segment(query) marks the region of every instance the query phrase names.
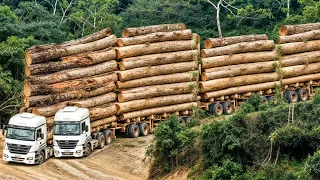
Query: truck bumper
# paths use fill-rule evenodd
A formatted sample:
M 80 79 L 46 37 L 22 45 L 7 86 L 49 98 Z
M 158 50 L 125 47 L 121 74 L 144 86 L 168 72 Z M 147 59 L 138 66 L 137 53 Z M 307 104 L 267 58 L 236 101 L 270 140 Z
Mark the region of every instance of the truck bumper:
M 54 156 L 59 158 L 60 157 L 83 157 L 83 146 L 76 146 L 76 148 L 74 149 L 60 149 L 59 146 L 54 146 Z
M 35 161 L 35 153 L 29 153 L 25 155 L 15 154 L 9 152 L 9 150 L 5 149 L 3 151 L 3 160 L 9 162 L 13 162 L 29 164 L 36 164 Z

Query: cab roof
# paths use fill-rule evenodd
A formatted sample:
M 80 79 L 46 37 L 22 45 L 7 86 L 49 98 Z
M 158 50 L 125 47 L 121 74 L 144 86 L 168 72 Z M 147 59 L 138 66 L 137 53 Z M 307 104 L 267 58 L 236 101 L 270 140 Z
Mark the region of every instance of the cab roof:
M 30 113 L 23 113 L 21 114 L 17 114 L 10 119 L 8 125 L 22 126 L 27 127 L 38 127 L 44 124 L 46 124 L 46 118 L 43 116 L 38 116 L 34 114 Z
M 80 121 L 88 117 L 89 115 L 89 110 L 86 108 L 80 108 L 73 106 L 68 106 L 63 109 L 59 110 L 55 115 L 54 121 L 57 122 L 69 121 L 76 122 Z

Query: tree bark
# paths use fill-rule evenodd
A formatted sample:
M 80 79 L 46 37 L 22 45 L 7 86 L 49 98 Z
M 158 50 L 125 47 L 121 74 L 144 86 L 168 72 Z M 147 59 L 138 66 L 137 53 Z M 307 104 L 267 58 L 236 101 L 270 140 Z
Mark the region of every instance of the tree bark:
M 117 121 L 117 117 L 115 116 L 110 116 L 112 117 L 108 117 L 106 118 L 100 119 L 93 121 L 90 122 L 91 129 L 92 128 L 94 128 L 105 125 L 106 124 L 111 123 Z
M 118 74 L 120 81 L 126 81 L 134 79 L 144 78 L 146 77 L 162 75 L 169 74 L 185 72 L 192 71 L 198 69 L 198 64 L 197 66 L 196 62 L 192 61 L 193 62 L 186 62 L 171 64 L 162 65 L 156 66 L 146 67 L 131 69 L 132 70 L 119 71 Z
M 180 111 L 190 110 L 198 106 L 196 102 L 192 103 L 187 103 L 175 105 L 161 107 L 146 109 L 140 111 L 136 111 L 122 114 L 120 116 L 120 120 L 124 120 L 139 117 L 145 117 L 147 116 L 161 114 L 166 113 L 170 113 Z
M 318 73 L 320 72 L 320 63 L 311 63 L 313 64 L 303 65 L 299 65 L 287 67 L 285 67 L 281 69 L 282 75 L 283 78 L 287 78 L 297 76 L 305 75 L 309 74 Z
M 227 66 L 214 68 L 208 69 L 207 68 L 205 73 L 204 71 L 201 76 L 203 81 L 211 80 L 216 79 L 228 77 L 232 77 L 236 76 L 254 74 L 272 72 L 274 72 L 276 67 L 277 61 L 270 61 L 268 62 L 263 62 L 244 64 Z
M 219 47 L 235 44 L 245 42 L 250 42 L 262 40 L 268 40 L 268 36 L 265 34 L 260 34 L 256 35 L 249 35 L 237 36 L 222 38 L 210 38 L 206 40 L 205 39 L 204 45 L 205 49 L 209 49 Z
M 117 45 L 117 39 L 115 35 L 111 35 L 111 36 L 92 42 L 91 42 L 84 44 L 80 44 L 68 46 L 59 45 L 43 46 L 38 46 L 27 49 L 25 54 L 26 64 L 28 65 L 35 64 L 43 62 L 48 62 L 51 60 L 57 59 L 63 57 L 86 52 L 95 51 L 107 48 L 113 46 Z
M 237 54 L 220 56 L 205 58 L 202 59 L 202 68 L 204 69 L 217 67 L 224 66 L 242 64 L 249 63 L 260 62 L 271 61 L 276 60 L 276 51 L 267 51 L 263 52 L 253 52 Z
M 282 44 L 287 43 L 300 42 L 304 42 L 312 40 L 319 40 L 320 38 L 320 30 L 313 30 L 308 32 L 297 34 L 286 36 L 279 36 L 278 39 L 278 43 Z
M 153 66 L 158 65 L 175 63 L 192 61 L 192 60 L 196 61 L 198 58 L 198 54 L 197 50 L 191 50 L 187 51 L 181 51 L 168 53 L 156 54 L 147 55 L 134 57 L 122 59 L 122 62 L 119 62 L 120 71 L 121 70 L 125 70 L 142 67 Z
M 37 115 L 40 116 L 44 116 L 48 117 L 53 116 L 61 109 L 62 109 L 70 104 L 67 103 L 69 102 L 60 102 L 62 103 L 58 103 L 50 106 L 42 107 L 35 107 L 32 109 L 32 113 Z
M 114 102 L 117 98 L 117 94 L 113 92 L 111 92 L 109 93 L 93 97 L 87 98 L 89 99 L 80 100 L 76 100 L 69 103 L 71 105 L 76 106 L 80 108 L 89 108 L 98 106 L 112 102 Z
M 118 41 L 118 46 L 122 47 L 124 46 L 140 44 L 150 43 L 168 41 L 189 40 L 191 40 L 193 37 L 192 31 L 188 29 L 188 30 L 175 31 L 169 32 L 158 32 L 150 34 L 132 37 L 126 38 L 119 38 Z
M 196 50 L 197 48 L 197 42 L 194 40 L 188 40 L 184 41 L 170 41 L 154 43 L 150 43 L 144 44 L 134 45 L 116 48 L 117 55 L 117 59 L 122 59 L 130 57 L 140 56 L 144 55 L 162 53 L 180 51 L 192 50 Z
M 99 64 L 92 66 L 82 68 L 70 69 L 54 73 L 53 74 L 43 75 L 29 76 L 28 81 L 35 83 L 39 83 L 52 84 L 60 82 L 83 78 L 93 76 L 110 72 L 115 71 L 118 69 L 116 60 L 111 60 L 113 61 L 110 61 Z
M 136 36 L 142 35 L 159 32 L 166 32 L 183 30 L 187 29 L 185 24 L 161 24 L 163 25 L 158 25 L 139 27 L 131 28 L 127 28 L 122 31 L 122 36 L 126 38 Z
M 231 55 L 241 53 L 250 52 L 254 52 L 272 50 L 275 46 L 274 41 L 270 40 L 260 40 L 262 41 L 248 42 L 244 42 L 236 44 L 228 45 L 229 46 L 220 47 L 209 49 L 202 49 L 201 52 L 201 57 L 203 58 L 216 56 L 227 55 Z
M 117 81 L 117 88 L 122 89 L 132 88 L 144 86 L 159 85 L 177 83 L 194 81 L 196 80 L 198 76 L 198 72 L 196 71 L 190 71 L 192 72 L 187 72 L 174 74 L 164 75 L 150 77 L 137 79 L 123 82 L 119 81 Z
M 320 29 L 320 23 L 311 23 L 309 24 L 292 25 L 285 25 L 280 27 L 279 31 L 279 35 L 281 36 L 285 36 L 295 34 L 303 33 L 309 31 Z
M 61 44 L 61 45 L 66 47 L 67 46 L 82 44 L 83 44 L 99 40 L 104 38 L 110 36 L 111 31 L 110 28 L 106 28 L 102 30 L 89 35 L 79 39 L 69 41 Z
M 37 64 L 27 65 L 25 68 L 25 73 L 26 77 L 29 77 L 30 75 L 47 74 L 56 72 L 68 69 L 84 67 L 86 67 L 97 64 L 116 59 L 116 53 L 114 49 L 109 48 L 104 50 L 86 53 L 70 56 L 61 58 L 60 61 L 43 63 Z
M 119 102 L 123 102 L 140 99 L 144 99 L 161 96 L 173 95 L 190 93 L 195 92 L 197 87 L 197 83 L 195 82 L 187 82 L 183 83 L 167 84 L 163 85 L 149 86 L 137 88 L 132 89 L 119 92 L 118 96 L 118 100 Z
M 279 50 L 282 55 L 293 54 L 305 52 L 314 51 L 319 51 L 320 49 L 320 40 L 313 40 L 315 41 L 301 42 L 296 42 L 292 43 L 282 44 L 281 45 L 279 49 Z
M 320 62 L 320 51 L 313 51 L 311 52 L 303 53 L 291 55 L 281 57 L 281 61 L 280 59 L 281 65 L 283 67 L 285 67 L 299 65 L 306 65 L 312 63 L 316 63 Z
M 282 84 L 285 85 L 300 83 L 304 82 L 308 82 L 314 80 L 319 80 L 320 78 L 320 73 L 315 73 L 317 74 L 302 75 L 304 76 L 295 77 L 284 79 L 282 80 Z
M 112 103 L 108 104 L 106 104 L 102 106 L 97 107 L 93 107 L 89 109 L 90 119 L 92 121 L 104 118 L 107 118 L 116 114 L 117 110 L 116 106 Z

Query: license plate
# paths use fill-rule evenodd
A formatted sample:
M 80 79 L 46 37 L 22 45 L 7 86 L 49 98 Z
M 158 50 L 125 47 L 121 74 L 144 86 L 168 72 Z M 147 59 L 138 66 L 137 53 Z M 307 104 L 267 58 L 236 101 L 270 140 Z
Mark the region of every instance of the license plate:
M 70 150 L 64 150 L 64 152 L 70 152 Z

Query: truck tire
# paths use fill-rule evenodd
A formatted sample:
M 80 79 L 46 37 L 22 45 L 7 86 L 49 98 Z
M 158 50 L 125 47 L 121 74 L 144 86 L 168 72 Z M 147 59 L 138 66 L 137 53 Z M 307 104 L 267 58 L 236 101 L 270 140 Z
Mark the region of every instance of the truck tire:
M 209 108 L 209 112 L 210 114 L 219 116 L 223 114 L 223 106 L 219 103 L 213 103 L 215 104 L 211 104 Z
M 87 143 L 85 148 L 83 156 L 86 157 L 87 157 L 91 154 L 92 150 L 91 149 L 91 145 L 88 143 Z
M 277 99 L 273 96 L 268 96 L 267 98 L 269 102 L 274 102 L 272 103 L 277 104 Z
M 268 103 L 268 101 L 267 97 L 263 96 L 261 96 L 261 102 L 264 104 Z
M 105 144 L 108 145 L 112 143 L 113 139 L 112 131 L 108 129 L 106 130 L 104 130 L 103 133 L 105 137 Z
M 287 95 L 289 91 L 285 91 L 283 94 L 283 97 L 286 101 L 287 99 Z
M 304 89 L 301 89 L 297 90 L 299 101 L 303 101 L 304 102 L 308 100 L 309 98 L 309 94 L 308 90 Z
M 105 137 L 103 133 L 101 132 L 99 132 L 97 136 L 98 144 L 98 146 L 96 146 L 100 149 L 104 148 L 105 144 Z
M 191 117 L 184 117 L 183 119 L 186 124 L 187 124 L 191 121 Z
M 183 118 L 178 118 L 178 123 L 181 124 L 185 124 L 185 122 Z
M 39 155 L 38 156 L 38 164 L 41 165 L 45 160 L 45 155 L 44 151 L 41 151 Z
M 298 97 L 298 93 L 295 91 L 288 91 L 286 99 L 289 101 L 287 102 L 294 103 L 298 102 L 299 98 Z
M 233 113 L 234 111 L 234 104 L 230 102 L 226 102 L 224 103 L 223 104 L 223 113 L 227 115 L 229 115 Z
M 139 135 L 139 129 L 138 125 L 134 124 L 130 124 L 127 126 L 128 130 L 128 137 L 131 138 L 137 138 Z
M 139 135 L 142 136 L 147 136 L 149 133 L 149 125 L 145 123 L 141 123 L 137 126 L 139 126 Z

